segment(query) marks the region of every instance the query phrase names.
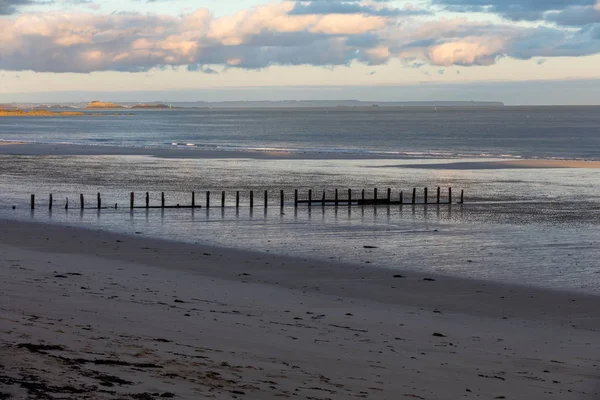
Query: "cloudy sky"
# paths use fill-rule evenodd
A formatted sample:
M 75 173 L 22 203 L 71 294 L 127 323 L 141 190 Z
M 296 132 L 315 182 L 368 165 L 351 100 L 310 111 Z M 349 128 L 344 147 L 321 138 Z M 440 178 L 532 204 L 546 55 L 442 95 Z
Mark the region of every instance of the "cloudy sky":
M 357 98 L 367 100 L 455 99 L 502 100 L 509 103 L 600 104 L 600 0 L 315 0 L 311 1 L 219 0 L 0 0 L 0 101 L 24 101 L 42 97 L 59 101 L 82 100 L 90 95 L 125 99 L 154 100 L 157 96 L 169 100 L 278 99 Z

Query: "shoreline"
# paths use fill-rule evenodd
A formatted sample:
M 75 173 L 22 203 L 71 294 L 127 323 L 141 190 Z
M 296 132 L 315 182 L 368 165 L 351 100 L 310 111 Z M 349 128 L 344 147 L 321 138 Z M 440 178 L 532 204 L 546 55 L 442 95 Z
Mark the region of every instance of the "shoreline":
M 0 227 L 0 291 L 7 300 L 0 307 L 0 392 L 19 398 L 34 378 L 37 390 L 70 399 L 91 396 L 96 399 L 113 399 L 146 395 L 145 399 L 168 397 L 191 399 L 200 397 L 270 399 L 294 396 L 339 399 L 358 397 L 393 399 L 404 396 L 427 399 L 484 398 L 531 398 L 592 399 L 600 393 L 600 385 L 594 374 L 599 361 L 589 355 L 597 354 L 600 319 L 596 311 L 599 297 L 405 272 L 395 279 L 394 272 L 353 265 L 339 265 L 271 255 L 180 243 L 73 228 L 4 220 Z

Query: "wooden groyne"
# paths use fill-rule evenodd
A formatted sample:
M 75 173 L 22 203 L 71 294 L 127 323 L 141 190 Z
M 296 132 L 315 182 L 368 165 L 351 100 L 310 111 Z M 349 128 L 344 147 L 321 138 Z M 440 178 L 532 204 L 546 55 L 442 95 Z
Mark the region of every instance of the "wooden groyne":
M 442 193 L 442 188 L 437 187 L 435 200 L 430 202 L 429 189 L 425 187 L 420 198 L 418 196 L 417 188 L 412 188 L 412 197 L 405 196 L 402 190 L 394 192 L 391 188 L 387 188 L 384 197 L 380 197 L 377 187 L 372 190 L 372 197 L 369 197 L 370 193 L 362 189 L 359 196 L 354 197 L 352 189 L 347 189 L 347 196 L 341 196 L 338 189 L 333 190 L 333 197 L 327 197 L 328 191 L 323 191 L 319 197 L 313 197 L 313 190 L 309 189 L 304 192 L 305 197 L 301 198 L 301 193 L 298 189 L 294 190 L 293 201 L 288 203 L 296 208 L 305 205 L 309 207 L 316 206 L 372 206 L 439 205 L 464 204 L 464 189 L 460 193 L 460 200 L 453 204 L 452 187 L 448 187 L 446 197 Z M 189 204 L 167 204 L 165 193 L 160 192 L 160 204 L 151 204 L 150 192 L 145 192 L 144 201 L 141 205 L 136 202 L 136 192 L 129 192 L 129 209 L 161 209 L 184 208 L 195 209 L 203 207 L 207 208 L 216 207 L 211 205 L 211 191 L 205 191 L 205 205 L 196 203 L 196 192 L 192 191 Z M 77 209 L 100 209 L 118 208 L 118 204 L 114 202 L 114 207 L 103 205 L 103 196 L 98 192 L 94 203 L 87 203 L 84 194 L 79 194 L 79 203 Z M 281 209 L 285 207 L 287 198 L 284 190 L 279 191 L 279 201 L 274 204 L 269 202 L 269 191 L 264 189 L 262 205 L 265 209 L 278 203 Z M 225 208 L 227 195 L 226 191 L 221 191 L 219 207 Z M 248 191 L 249 207 L 255 208 L 254 191 Z M 240 191 L 235 191 L 235 208 L 241 208 Z M 53 194 L 49 194 L 48 207 L 51 211 L 56 204 Z M 31 193 L 30 202 L 30 207 L 33 211 L 36 207 L 36 195 Z M 64 208 L 69 210 L 69 199 L 65 198 Z

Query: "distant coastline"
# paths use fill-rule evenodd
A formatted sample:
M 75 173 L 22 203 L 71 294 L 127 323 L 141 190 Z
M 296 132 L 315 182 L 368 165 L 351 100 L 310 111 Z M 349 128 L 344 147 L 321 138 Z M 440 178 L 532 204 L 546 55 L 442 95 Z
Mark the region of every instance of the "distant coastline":
M 0 108 L 0 117 L 63 117 L 92 115 L 97 116 L 106 116 L 110 115 L 114 116 L 127 115 L 135 115 L 132 113 L 118 113 L 118 112 L 109 114 L 99 113 L 89 114 L 84 112 L 78 111 L 52 111 L 44 109 L 34 109 L 26 111 L 21 109 L 4 109 Z
M 412 101 L 392 102 L 345 100 L 303 100 L 297 101 L 293 100 L 271 101 L 232 101 L 210 102 L 205 101 L 183 102 L 167 102 L 163 101 L 145 102 L 125 102 L 103 101 L 94 100 L 89 102 L 55 104 L 57 103 L 23 103 L 3 104 L 4 108 L 28 108 L 51 109 L 69 108 L 76 109 L 203 109 L 250 109 L 254 108 L 267 109 L 321 108 L 352 109 L 360 108 L 364 109 L 389 108 L 480 108 L 505 107 L 504 103 L 495 101 L 484 102 L 478 101 Z

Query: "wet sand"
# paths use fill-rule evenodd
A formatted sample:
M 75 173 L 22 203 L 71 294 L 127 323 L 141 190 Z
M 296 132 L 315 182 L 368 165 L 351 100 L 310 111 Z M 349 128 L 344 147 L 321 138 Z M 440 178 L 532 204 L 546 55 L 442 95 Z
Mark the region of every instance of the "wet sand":
M 399 272 L 353 265 L 330 264 L 264 254 L 149 239 L 59 226 L 3 221 L 0 225 L 0 398 L 7 399 L 47 395 L 65 399 L 172 398 L 263 399 L 286 398 L 340 399 L 359 398 L 394 399 L 405 398 L 428 399 L 484 398 L 531 399 L 596 399 L 600 394 L 600 380 L 597 373 L 600 362 L 600 317 L 597 312 L 598 297 L 421 274 L 407 270 Z
M 524 159 L 522 160 L 481 161 L 471 161 L 465 162 L 410 164 L 396 165 L 396 167 L 403 168 L 432 169 L 459 170 L 501 169 L 532 169 L 581 168 L 596 169 L 600 168 L 600 161 L 558 160 Z
M 0 141 L 0 146 L 5 146 L 18 145 L 22 145 L 25 143 L 21 142 L 5 141 Z

